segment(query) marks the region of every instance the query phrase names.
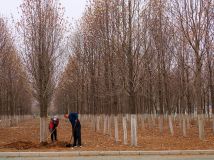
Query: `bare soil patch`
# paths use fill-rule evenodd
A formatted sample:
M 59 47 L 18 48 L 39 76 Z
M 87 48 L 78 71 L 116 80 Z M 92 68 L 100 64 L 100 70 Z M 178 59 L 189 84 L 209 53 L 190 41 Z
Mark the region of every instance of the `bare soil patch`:
M 13 148 L 19 150 L 23 150 L 33 148 L 37 146 L 31 142 L 27 141 L 18 141 L 16 142 L 10 143 L 2 146 L 2 148 Z
M 207 120 L 205 128 L 206 133 L 206 137 L 204 141 L 199 140 L 198 135 L 198 129 L 195 121 L 190 122 L 190 129 L 187 130 L 187 137 L 182 137 L 182 130 L 179 125 L 178 122 L 174 123 L 174 127 L 175 135 L 171 137 L 168 126 L 166 121 L 164 124 L 164 132 L 161 134 L 159 131 L 157 123 L 154 127 L 150 128 L 147 121 L 145 124 L 145 129 L 140 128 L 142 124 L 138 124 L 138 146 L 134 147 L 130 146 L 130 126 L 128 129 L 128 145 L 125 145 L 122 143 L 123 135 L 121 123 L 120 122 L 119 129 L 119 133 L 120 141 L 115 144 L 114 137 L 114 129 L 112 123 L 112 130 L 111 135 L 104 135 L 103 133 L 102 122 L 101 125 L 101 130 L 97 132 L 93 130 L 89 122 L 82 122 L 82 147 L 69 148 L 64 146 L 70 142 L 71 138 L 71 126 L 69 122 L 64 119 L 60 120 L 60 124 L 58 130 L 58 141 L 54 143 L 51 143 L 50 136 L 48 138 L 48 144 L 42 147 L 39 143 L 39 119 L 33 119 L 22 122 L 18 125 L 20 126 L 4 128 L 0 128 L 0 151 L 57 151 L 86 150 L 90 151 L 97 150 L 158 150 L 183 150 L 210 149 L 214 149 L 214 136 L 212 133 L 212 123 Z

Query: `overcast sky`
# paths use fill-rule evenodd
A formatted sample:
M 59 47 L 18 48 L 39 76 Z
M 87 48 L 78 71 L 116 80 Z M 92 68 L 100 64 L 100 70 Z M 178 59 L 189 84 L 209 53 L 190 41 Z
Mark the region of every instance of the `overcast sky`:
M 69 18 L 69 20 L 71 23 L 75 21 L 73 20 L 78 20 L 82 15 L 84 11 L 85 7 L 87 3 L 87 0 L 59 0 L 65 8 L 65 16 Z M 0 15 L 2 15 L 6 17 L 11 18 L 11 14 L 13 15 L 15 19 L 19 17 L 18 11 L 17 9 L 22 2 L 22 0 L 0 0 Z

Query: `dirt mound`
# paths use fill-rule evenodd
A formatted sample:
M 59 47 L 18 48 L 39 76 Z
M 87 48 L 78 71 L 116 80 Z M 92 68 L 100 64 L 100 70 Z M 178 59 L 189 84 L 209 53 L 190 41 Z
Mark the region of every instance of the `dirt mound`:
M 51 148 L 54 147 L 66 147 L 66 143 L 67 144 L 69 143 L 62 141 L 58 141 L 53 143 L 48 143 L 45 147 Z
M 37 148 L 37 145 L 31 142 L 27 141 L 19 141 L 11 143 L 10 143 L 3 146 L 0 148 L 13 148 L 19 150 L 23 150 L 33 148 Z
M 23 150 L 32 149 L 32 148 L 36 149 L 51 148 L 49 149 L 54 148 L 63 148 L 67 146 L 65 145 L 69 143 L 62 141 L 58 141 L 53 143 L 39 144 L 35 144 L 31 142 L 27 141 L 29 142 L 25 141 L 18 141 L 16 142 L 15 142 L 7 144 L 0 146 L 0 149 L 7 148 L 12 149 Z

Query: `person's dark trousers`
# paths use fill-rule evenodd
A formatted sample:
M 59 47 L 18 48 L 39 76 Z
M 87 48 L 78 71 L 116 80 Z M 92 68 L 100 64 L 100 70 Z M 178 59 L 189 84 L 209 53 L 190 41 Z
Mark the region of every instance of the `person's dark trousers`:
M 52 132 L 51 137 L 52 143 L 54 140 L 57 141 L 57 129 L 56 129 Z
M 78 146 L 81 146 L 81 132 L 79 128 L 78 129 L 74 131 L 74 142 L 73 146 L 76 146 L 78 143 Z
M 75 145 L 81 146 L 81 128 L 76 128 L 74 132 L 74 141 L 73 146 L 77 146 Z
M 75 131 L 73 125 L 72 127 L 72 131 L 73 143 L 73 147 L 75 143 L 76 142 L 75 137 Z

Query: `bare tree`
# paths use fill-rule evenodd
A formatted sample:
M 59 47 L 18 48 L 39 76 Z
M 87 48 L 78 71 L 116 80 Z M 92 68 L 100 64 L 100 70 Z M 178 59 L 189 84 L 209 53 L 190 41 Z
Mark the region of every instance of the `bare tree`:
M 31 83 L 33 87 L 33 95 L 38 101 L 40 105 L 40 142 L 44 144 L 47 140 L 47 108 L 49 107 L 51 100 L 56 81 L 55 80 L 55 72 L 57 59 L 61 53 L 60 51 L 60 47 L 62 44 L 63 37 L 65 30 L 65 22 L 63 18 L 63 9 L 61 5 L 58 1 L 54 0 L 40 0 L 36 1 L 30 0 L 24 0 L 21 6 L 22 15 L 18 27 L 20 35 L 22 36 L 24 47 L 23 51 L 24 51 L 23 57 L 29 72 L 30 76 Z

